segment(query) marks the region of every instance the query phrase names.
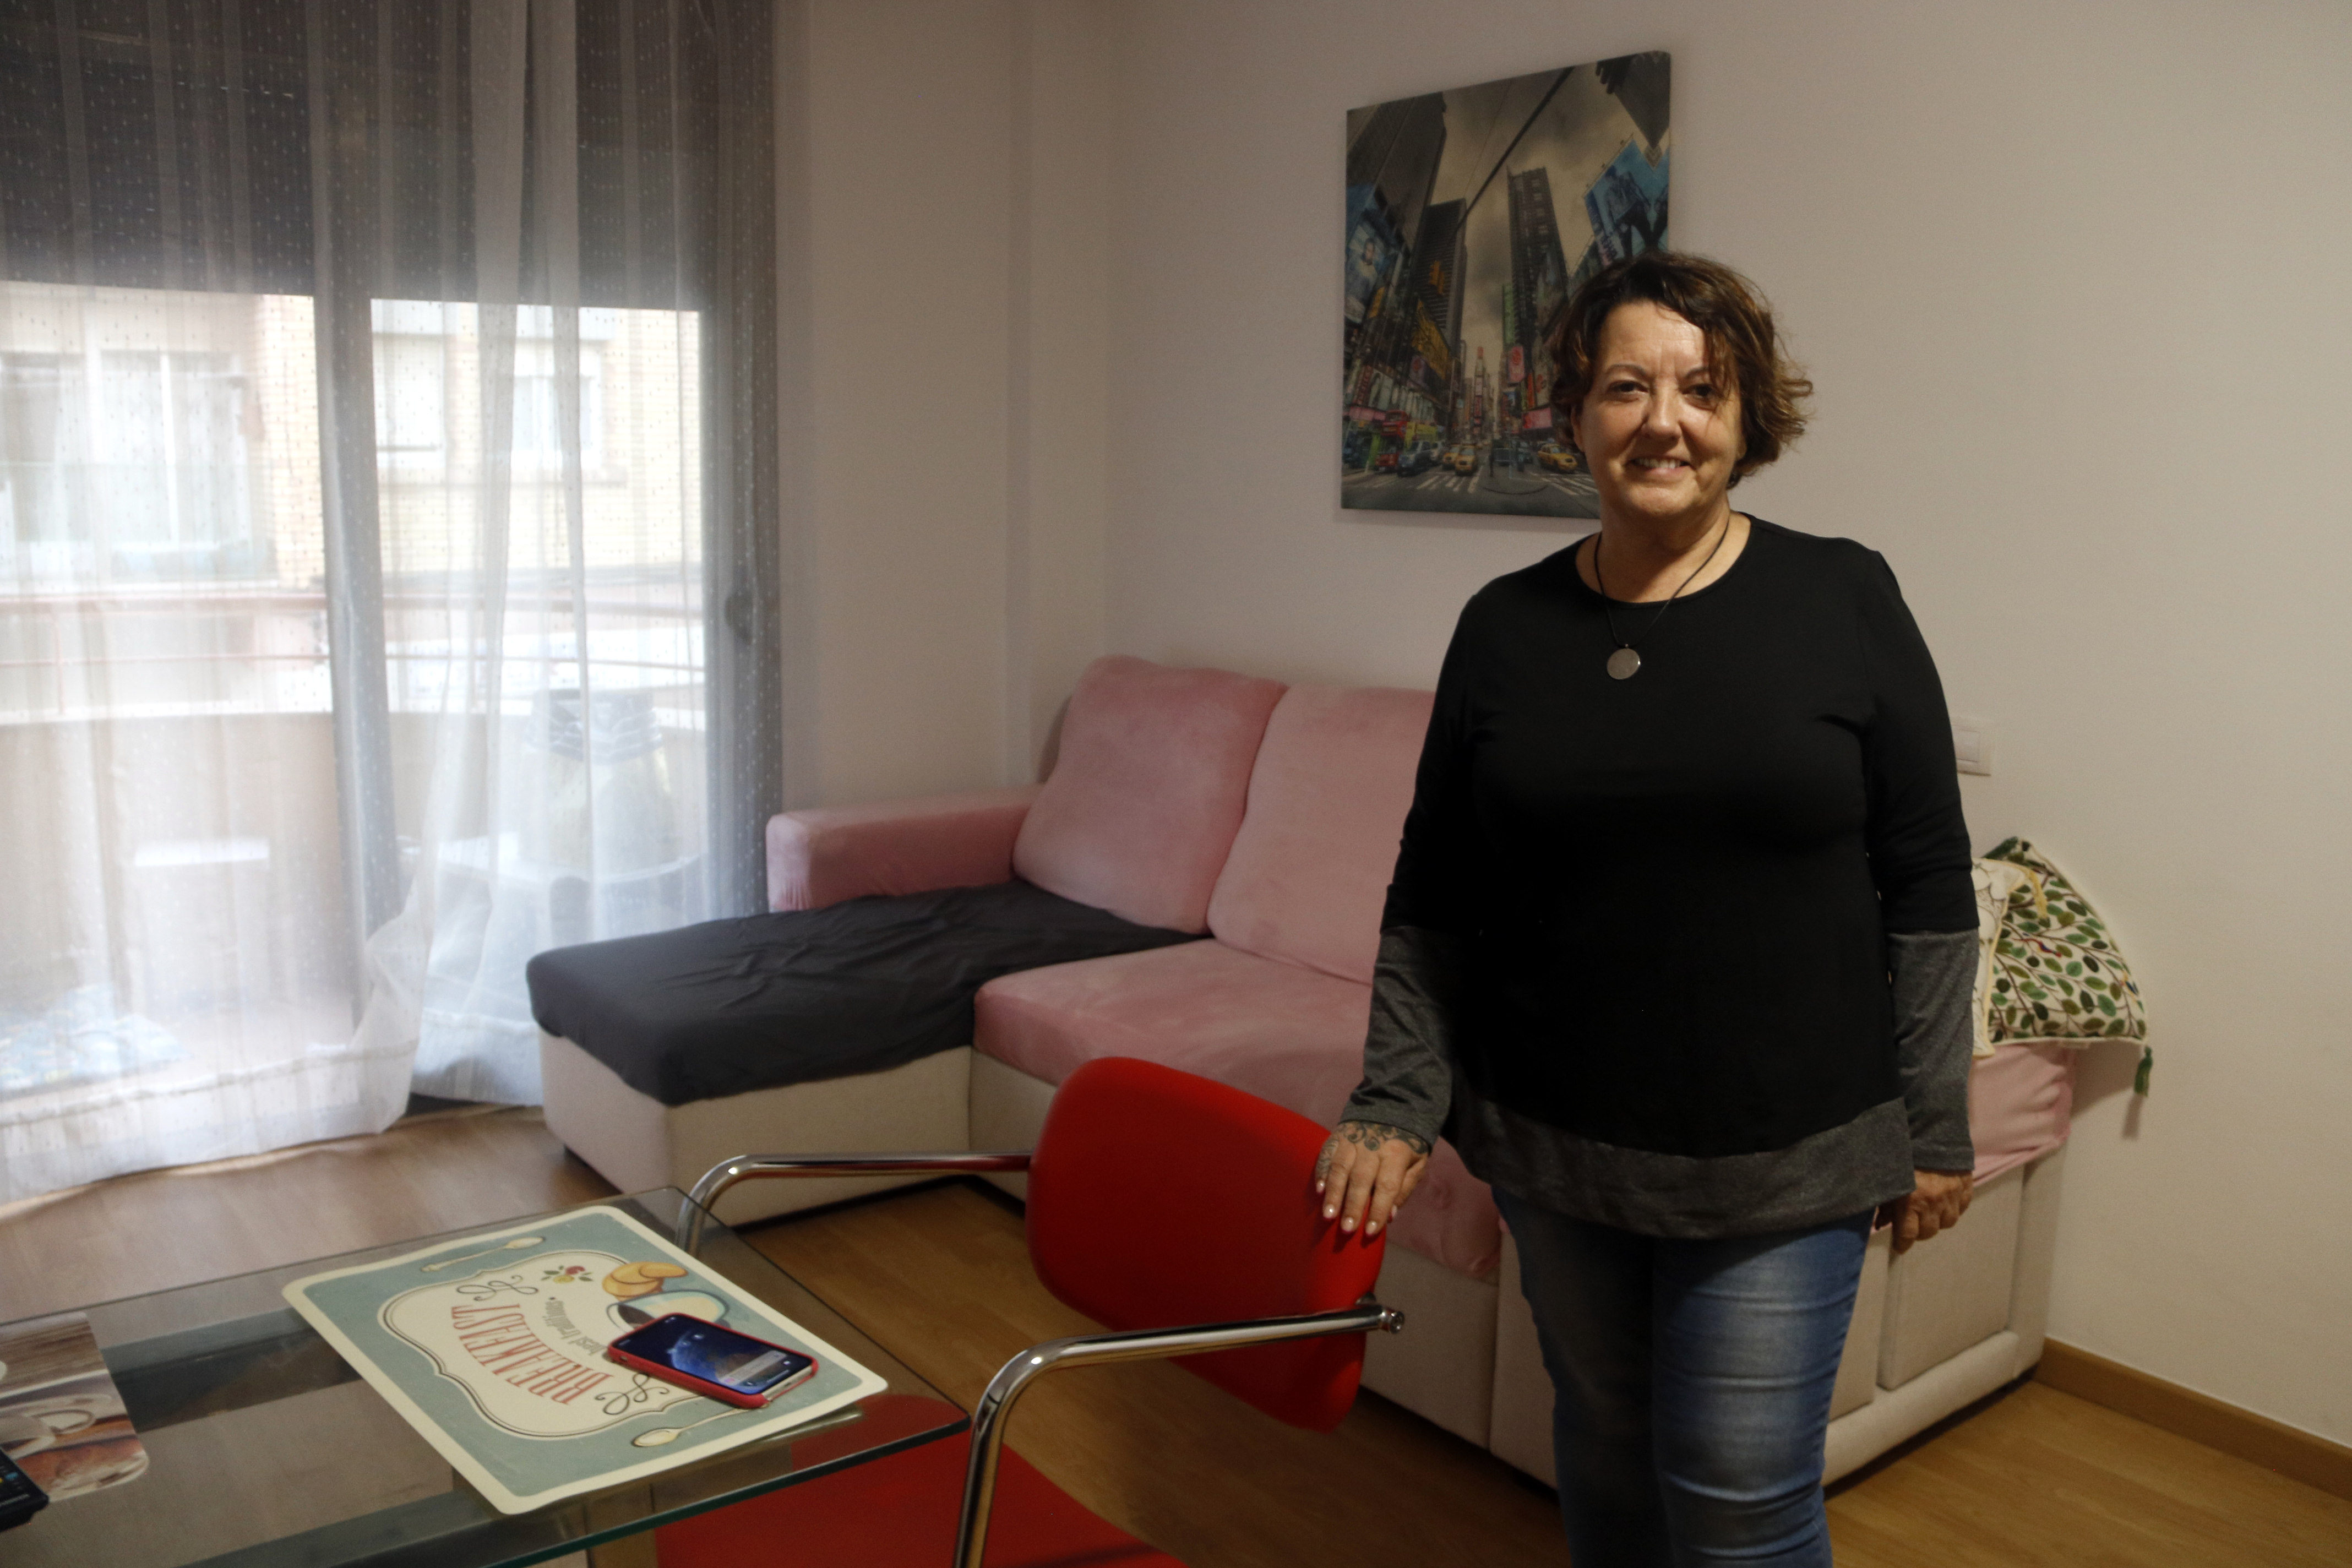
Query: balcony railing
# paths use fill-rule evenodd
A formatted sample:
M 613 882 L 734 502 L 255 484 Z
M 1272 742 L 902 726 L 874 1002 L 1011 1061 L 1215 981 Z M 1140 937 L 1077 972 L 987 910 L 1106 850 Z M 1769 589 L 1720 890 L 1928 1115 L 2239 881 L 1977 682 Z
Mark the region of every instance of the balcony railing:
M 333 706 L 326 598 L 316 591 L 172 586 L 0 595 L 0 724 L 111 718 L 236 713 L 325 713 Z M 584 604 L 584 648 L 569 588 L 560 585 L 509 602 L 499 711 L 525 716 L 535 692 L 584 684 L 604 688 L 667 691 L 677 700 L 662 714 L 666 724 L 699 729 L 703 661 L 701 607 L 677 602 L 675 580 L 634 594 L 635 583 L 593 584 Z M 478 614 L 436 596 L 414 592 L 390 594 L 385 599 L 387 687 L 394 712 L 440 712 L 488 656 Z

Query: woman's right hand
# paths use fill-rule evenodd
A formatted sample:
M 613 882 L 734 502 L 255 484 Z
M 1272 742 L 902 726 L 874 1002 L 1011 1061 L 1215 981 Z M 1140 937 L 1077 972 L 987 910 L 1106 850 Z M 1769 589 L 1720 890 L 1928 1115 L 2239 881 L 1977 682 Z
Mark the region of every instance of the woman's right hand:
M 1316 1168 L 1316 1190 L 1323 1198 L 1323 1218 L 1339 1218 L 1342 1232 L 1352 1232 L 1360 1226 L 1366 1237 L 1379 1235 L 1422 1180 L 1429 1162 L 1429 1142 L 1401 1128 L 1376 1122 L 1349 1121 L 1341 1123 L 1324 1146 Z

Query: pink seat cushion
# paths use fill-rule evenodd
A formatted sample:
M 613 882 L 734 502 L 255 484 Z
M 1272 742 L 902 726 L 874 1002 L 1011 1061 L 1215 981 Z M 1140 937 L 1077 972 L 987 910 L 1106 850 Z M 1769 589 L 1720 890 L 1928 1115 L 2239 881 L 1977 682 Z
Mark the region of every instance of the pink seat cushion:
M 1249 784 L 1247 809 L 1208 908 L 1209 929 L 1220 941 L 1248 952 L 1287 960 L 1369 985 L 1372 978 L 1382 905 L 1394 866 L 1433 700 L 1428 692 L 1377 688 L 1301 686 L 1285 692 L 1267 723 Z
M 975 1047 L 1047 1083 L 1057 1084 L 1080 1064 L 1098 1057 L 1137 1057 L 1212 1079 L 1286 1107 L 1328 1127 L 1333 1124 L 1359 1079 L 1370 1004 L 1370 986 L 1250 954 L 1213 941 L 1021 972 L 992 981 L 977 994 Z M 1440 1143 L 1422 1184 L 1391 1229 L 1391 1240 L 1462 1272 L 1483 1277 L 1499 1258 L 1500 1226 L 1490 1193 L 1465 1170 L 1450 1144 Z
M 2067 1047 L 2047 1042 L 2004 1044 L 1973 1068 L 1970 1085 L 1970 1131 L 1977 1155 L 1975 1177 L 1979 1184 L 2059 1146 L 2070 1133 L 2075 1053 Z
M 1053 892 L 1141 923 L 1192 932 L 1205 931 L 1208 901 L 1244 814 L 1251 767 L 1271 711 L 1285 689 L 1278 682 L 1217 670 L 1169 668 L 1126 656 L 1097 659 L 1078 680 L 1064 721 L 1058 759 L 1014 844 L 1013 868 L 1023 878 Z

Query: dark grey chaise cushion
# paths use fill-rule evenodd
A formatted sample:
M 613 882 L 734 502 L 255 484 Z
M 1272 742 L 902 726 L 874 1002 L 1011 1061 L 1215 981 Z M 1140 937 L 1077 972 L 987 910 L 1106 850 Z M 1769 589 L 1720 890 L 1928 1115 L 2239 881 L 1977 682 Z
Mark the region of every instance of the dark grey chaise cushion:
M 850 900 L 823 909 L 709 921 L 656 934 L 556 949 L 534 957 L 526 969 L 535 1018 L 546 1032 L 564 1037 L 614 1070 L 630 1086 L 668 1105 L 892 1068 L 971 1042 L 975 991 L 998 975 L 1040 966 L 1150 949 L 1198 939 L 1179 931 L 1142 926 L 1017 880 L 1002 884 Z

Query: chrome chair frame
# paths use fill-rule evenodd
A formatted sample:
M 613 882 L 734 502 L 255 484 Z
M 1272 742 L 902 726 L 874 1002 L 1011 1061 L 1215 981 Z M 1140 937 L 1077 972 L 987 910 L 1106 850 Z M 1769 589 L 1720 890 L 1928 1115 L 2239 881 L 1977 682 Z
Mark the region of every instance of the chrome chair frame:
M 960 1515 L 953 1568 L 982 1568 L 1003 1441 L 1013 1405 L 1038 1376 L 1064 1369 L 1188 1354 L 1322 1336 L 1372 1331 L 1402 1332 L 1405 1314 L 1368 1296 L 1350 1308 L 1312 1314 L 1069 1337 L 1042 1342 L 1013 1357 L 992 1379 L 971 1416 L 972 1443 Z M 696 1248 L 704 1220 L 723 1193 L 742 1181 L 824 1176 L 937 1175 L 1026 1172 L 1030 1152 L 802 1155 L 739 1155 L 717 1163 L 695 1183 L 677 1224 L 677 1240 L 689 1253 Z

